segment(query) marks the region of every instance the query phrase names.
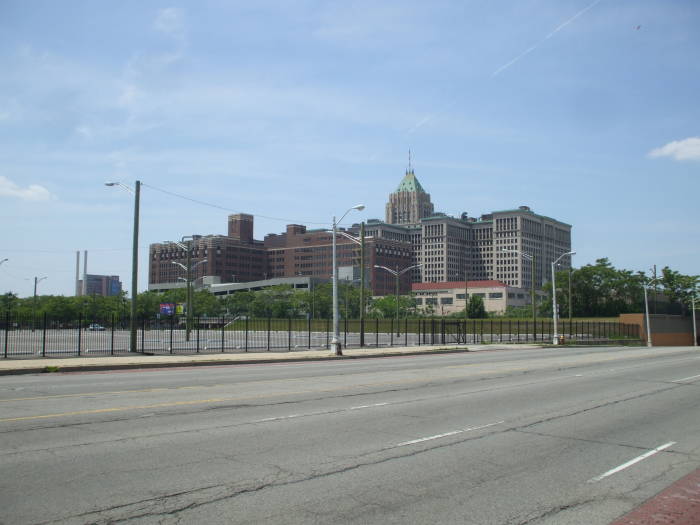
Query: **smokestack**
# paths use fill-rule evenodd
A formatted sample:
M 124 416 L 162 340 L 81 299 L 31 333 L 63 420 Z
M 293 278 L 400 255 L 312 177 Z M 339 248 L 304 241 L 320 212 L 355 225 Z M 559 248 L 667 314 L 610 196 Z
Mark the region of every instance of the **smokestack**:
M 80 296 L 80 292 L 81 292 L 79 275 L 80 265 L 80 250 L 76 251 L 76 257 L 75 280 L 75 296 Z

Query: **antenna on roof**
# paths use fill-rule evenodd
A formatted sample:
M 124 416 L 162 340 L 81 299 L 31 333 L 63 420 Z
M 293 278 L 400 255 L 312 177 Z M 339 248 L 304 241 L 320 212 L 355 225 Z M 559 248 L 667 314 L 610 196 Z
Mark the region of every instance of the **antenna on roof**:
M 413 172 L 411 158 L 412 160 L 411 151 L 409 148 L 408 153 L 408 167 L 407 174 L 411 173 L 412 174 Z

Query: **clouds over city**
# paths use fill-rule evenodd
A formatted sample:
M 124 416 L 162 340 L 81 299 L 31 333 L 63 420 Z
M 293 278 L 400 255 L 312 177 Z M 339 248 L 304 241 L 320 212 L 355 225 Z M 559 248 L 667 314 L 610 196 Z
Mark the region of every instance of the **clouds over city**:
M 692 137 L 681 140 L 669 142 L 669 143 L 661 147 L 653 149 L 648 155 L 653 158 L 668 157 L 678 161 L 686 161 L 691 160 L 700 161 L 700 137 Z
M 22 187 L 12 181 L 4 176 L 0 176 L 0 197 L 16 198 L 27 201 L 46 201 L 52 198 L 51 194 L 45 187 L 35 184 L 31 184 L 26 187 Z

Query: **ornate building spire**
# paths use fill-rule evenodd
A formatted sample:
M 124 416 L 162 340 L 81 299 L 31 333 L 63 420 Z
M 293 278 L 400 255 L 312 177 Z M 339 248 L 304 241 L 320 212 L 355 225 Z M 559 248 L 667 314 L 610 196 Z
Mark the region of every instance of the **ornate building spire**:
M 412 164 L 412 155 L 409 148 L 409 157 L 408 167 L 403 178 L 395 192 L 389 195 L 389 201 L 386 206 L 386 222 L 390 224 L 417 224 L 422 218 L 431 216 L 434 212 L 434 207 L 430 199 L 430 195 L 425 191 L 416 177 L 414 171 Z

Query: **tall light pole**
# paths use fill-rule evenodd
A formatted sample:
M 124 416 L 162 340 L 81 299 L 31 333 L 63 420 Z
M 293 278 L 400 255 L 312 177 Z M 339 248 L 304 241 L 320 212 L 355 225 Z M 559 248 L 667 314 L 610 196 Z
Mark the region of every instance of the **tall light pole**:
M 333 337 L 331 341 L 331 348 L 335 355 L 342 355 L 340 344 L 339 323 L 338 300 L 338 278 L 337 255 L 336 244 L 337 226 L 351 210 L 361 211 L 366 207 L 362 204 L 358 204 L 348 209 L 338 221 L 333 215 L 332 230 L 332 264 L 333 300 Z
M 503 248 L 501 251 L 505 253 L 514 253 L 520 255 L 523 259 L 531 261 L 531 305 L 532 309 L 533 331 L 533 335 L 536 340 L 536 312 L 535 289 L 535 272 L 536 258 L 534 254 L 532 254 L 518 250 L 510 250 Z
M 648 286 L 661 279 L 653 278 L 646 283 L 643 283 L 644 296 L 645 306 L 646 330 L 647 336 L 647 347 L 651 347 L 654 345 L 652 344 L 651 329 L 649 312 L 648 299 L 648 295 L 647 290 Z
M 384 270 L 395 276 L 395 282 L 396 280 L 395 289 L 396 315 L 396 319 L 397 335 L 400 335 L 399 330 L 399 280 L 400 276 L 409 271 L 418 267 L 422 266 L 422 262 L 421 264 L 413 265 L 405 268 L 399 271 L 398 264 L 395 271 L 387 267 L 378 265 L 374 265 L 375 268 L 383 269 Z
M 363 221 L 360 226 L 360 235 L 359 239 L 343 231 L 336 231 L 335 235 L 340 235 L 360 246 L 360 308 L 359 312 L 361 325 L 364 318 L 365 306 L 364 287 L 365 289 L 365 240 L 374 238 L 372 237 L 365 237 L 365 225 Z M 364 330 L 360 330 L 360 346 L 364 347 Z
M 559 256 L 556 260 L 552 261 L 551 265 L 552 285 L 552 305 L 553 313 L 552 311 L 553 319 L 553 345 L 559 345 L 558 328 L 558 317 L 556 297 L 555 267 L 560 260 L 565 257 L 573 255 L 577 252 L 571 251 L 563 254 Z
M 105 185 L 113 187 L 116 186 L 125 190 L 134 195 L 133 233 L 132 256 L 132 273 L 130 325 L 130 352 L 137 352 L 137 324 L 136 320 L 137 312 L 138 252 L 139 220 L 140 198 L 140 192 L 141 182 L 136 179 L 134 189 L 133 189 L 119 182 L 106 182 Z

